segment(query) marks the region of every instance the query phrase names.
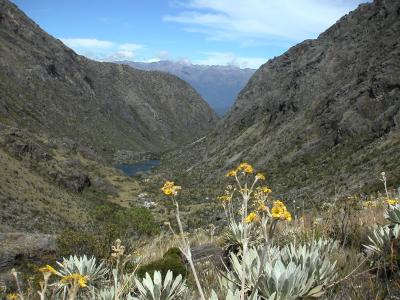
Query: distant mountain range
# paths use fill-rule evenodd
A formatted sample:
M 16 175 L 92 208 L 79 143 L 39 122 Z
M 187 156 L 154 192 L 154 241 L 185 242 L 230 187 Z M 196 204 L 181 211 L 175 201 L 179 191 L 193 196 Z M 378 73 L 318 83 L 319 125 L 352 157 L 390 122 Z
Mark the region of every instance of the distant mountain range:
M 189 83 L 208 103 L 217 113 L 221 116 L 227 112 L 233 104 L 240 91 L 244 88 L 250 78 L 256 70 L 248 68 L 243 69 L 233 66 L 198 65 L 182 62 L 164 61 L 148 63 L 127 61 L 119 61 L 118 63 L 126 64 L 137 69 L 146 70 L 153 70 L 165 72 L 175 75 Z

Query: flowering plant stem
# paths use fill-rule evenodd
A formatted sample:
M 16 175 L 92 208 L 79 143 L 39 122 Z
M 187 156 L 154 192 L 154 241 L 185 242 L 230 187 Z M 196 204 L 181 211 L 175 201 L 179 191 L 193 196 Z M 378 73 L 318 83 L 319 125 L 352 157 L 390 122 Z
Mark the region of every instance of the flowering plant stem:
M 242 217 L 243 231 L 243 235 L 242 239 L 243 243 L 242 263 L 242 267 L 241 288 L 241 292 L 240 294 L 241 300 L 245 300 L 245 280 L 246 278 L 244 274 L 245 272 L 245 262 L 244 258 L 246 257 L 248 248 L 247 226 L 247 225 L 244 220 L 247 215 L 248 195 L 243 196 L 243 212 Z
M 195 280 L 198 291 L 202 300 L 206 299 L 199 280 L 194 264 L 192 257 L 190 245 L 184 234 L 182 224 L 180 219 L 179 204 L 173 197 L 172 199 L 176 209 L 176 218 L 178 225 L 180 233 L 181 239 L 181 245 L 180 249 L 185 256 L 188 261 Z

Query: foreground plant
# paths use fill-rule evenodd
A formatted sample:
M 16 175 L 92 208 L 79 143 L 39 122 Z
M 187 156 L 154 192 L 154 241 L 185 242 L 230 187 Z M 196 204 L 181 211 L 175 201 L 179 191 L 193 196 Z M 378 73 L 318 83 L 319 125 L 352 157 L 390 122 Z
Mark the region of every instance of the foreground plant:
M 281 248 L 269 245 L 264 248 L 250 248 L 248 254 L 241 259 L 235 254 L 231 253 L 232 270 L 229 274 L 230 280 L 236 283 L 238 287 L 240 282 L 246 282 L 246 286 L 247 294 L 250 294 L 249 300 L 258 295 L 266 299 L 297 299 L 303 297 L 316 297 L 321 296 L 324 292 L 324 288 L 336 278 L 335 262 L 331 262 L 330 256 L 337 247 L 337 242 L 319 240 L 304 245 L 294 246 L 292 243 Z M 263 264 L 261 258 L 264 250 L 268 258 Z M 245 268 L 243 273 L 241 264 L 244 262 Z
M 40 284 L 41 289 L 38 292 L 41 300 L 47 299 L 49 293 L 51 294 L 51 298 L 58 297 L 58 298 L 72 300 L 77 299 L 78 294 L 89 295 L 90 293 L 89 286 L 93 290 L 96 286 L 98 284 L 102 283 L 108 271 L 104 266 L 103 263 L 97 264 L 94 257 L 89 258 L 85 256 L 80 257 L 76 256 L 71 256 L 68 258 L 64 258 L 62 263 L 58 262 L 57 263 L 60 268 L 56 269 L 49 265 L 46 265 L 38 270 L 43 274 L 43 280 Z M 50 278 L 54 275 L 57 279 L 55 282 L 50 284 Z M 51 287 L 51 292 L 48 288 Z
M 138 297 L 134 297 L 131 299 L 138 300 L 170 300 L 187 298 L 188 289 L 186 285 L 185 280 L 184 281 L 181 274 L 174 278 L 172 271 L 168 271 L 163 281 L 161 272 L 155 270 L 153 278 L 147 273 L 145 278 L 141 281 L 135 278 L 136 287 L 138 290 Z
M 249 295 L 249 299 L 253 299 L 257 294 L 259 285 L 264 272 L 262 268 L 258 268 L 256 274 L 253 273 L 254 285 L 249 284 L 249 278 L 246 277 L 246 260 L 248 260 L 250 241 L 258 240 L 253 235 L 261 236 L 264 245 L 261 249 L 260 253 L 259 262 L 261 266 L 265 266 L 267 257 L 268 247 L 272 242 L 277 223 L 280 221 L 291 221 L 292 217 L 285 204 L 279 200 L 273 200 L 271 196 L 272 190 L 266 186 L 257 186 L 258 182 L 265 181 L 266 178 L 264 174 L 258 173 L 254 175 L 254 169 L 249 163 L 241 163 L 237 168 L 228 172 L 225 176 L 234 178 L 236 187 L 228 186 L 224 195 L 219 197 L 228 218 L 229 229 L 231 236 L 238 240 L 238 244 L 242 246 L 240 255 L 231 254 L 232 265 L 237 266 L 240 262 L 241 270 L 235 269 L 242 275 L 236 278 L 240 280 L 240 299 L 244 300 Z M 236 211 L 236 206 L 239 206 L 239 220 L 240 224 L 237 224 Z M 238 200 L 239 204 L 234 203 L 235 198 L 235 194 L 239 194 Z M 253 253 L 254 248 L 250 249 Z M 230 273 L 229 277 L 233 277 Z M 231 271 L 227 270 L 228 274 Z
M 174 205 L 176 209 L 176 219 L 178 224 L 180 241 L 179 248 L 183 254 L 186 258 L 189 264 L 196 283 L 197 288 L 201 299 L 204 300 L 206 299 L 201 285 L 197 273 L 192 257 L 191 249 L 189 241 L 185 235 L 182 224 L 180 218 L 179 204 L 175 198 L 175 197 L 181 189 L 181 187 L 174 184 L 174 182 L 166 181 L 164 185 L 161 189 L 165 195 L 170 196 Z M 175 235 L 174 230 L 170 226 L 171 231 Z
M 400 270 L 400 204 L 395 205 L 389 205 L 386 209 L 384 216 L 389 223 L 389 224 L 373 228 L 368 238 L 370 242 L 364 246 L 367 252 L 370 265 L 376 269 L 378 273 L 382 273 L 384 278 L 389 278 Z

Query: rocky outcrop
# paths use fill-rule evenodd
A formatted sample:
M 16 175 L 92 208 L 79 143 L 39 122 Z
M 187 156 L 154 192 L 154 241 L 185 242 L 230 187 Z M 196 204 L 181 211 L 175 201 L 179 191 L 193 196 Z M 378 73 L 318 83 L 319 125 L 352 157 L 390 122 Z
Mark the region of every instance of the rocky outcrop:
M 132 151 L 160 151 L 186 143 L 214 127 L 217 117 L 204 100 L 185 82 L 172 75 L 156 72 L 147 72 L 133 69 L 124 65 L 96 62 L 78 55 L 61 42 L 46 33 L 8 0 L 0 0 L 0 121 L 6 124 L 57 137 L 67 137 L 81 144 L 92 145 L 97 152 L 112 159 L 112 154 L 119 149 L 128 149 Z
M 51 255 L 55 254 L 56 248 L 56 237 L 53 235 L 21 233 L 0 233 L 0 271 L 4 271 L 6 269 L 10 269 L 19 263 L 23 260 L 27 260 L 38 263 L 47 255 Z
M 386 170 L 393 185 L 400 182 L 400 129 L 399 125 L 400 101 L 400 2 L 393 0 L 377 0 L 372 3 L 362 4 L 354 11 L 345 16 L 314 40 L 307 40 L 291 48 L 281 56 L 271 59 L 258 70 L 240 94 L 230 112 L 218 125 L 218 129 L 204 140 L 187 151 L 187 157 L 192 156 L 193 160 L 188 159 L 184 167 L 188 170 L 220 170 L 219 174 L 241 161 L 250 161 L 256 168 L 269 174 L 270 183 L 276 191 L 290 198 L 322 198 L 335 193 L 339 195 L 350 192 L 369 191 L 380 188 L 379 175 L 382 170 Z M 204 171 L 211 180 L 215 175 Z
M 55 183 L 74 192 L 81 192 L 91 185 L 89 176 L 85 171 L 78 159 L 65 159 L 59 162 L 53 158 L 50 153 L 51 149 L 49 144 L 41 143 L 32 134 L 27 131 L 12 127 L 3 126 L 0 130 L 0 148 L 4 149 L 15 158 L 29 162 L 30 166 L 36 169 L 39 174 L 48 178 Z M 89 151 L 90 147 L 82 146 L 75 142 L 69 139 L 64 139 L 60 141 L 53 140 L 51 147 L 60 148 L 60 152 L 66 154 L 78 153 L 80 154 L 84 151 Z M 94 161 L 98 158 L 93 152 L 88 152 Z
M 53 235 L 21 233 L 0 233 L 0 283 L 2 286 L 15 287 L 16 283 L 10 271 L 15 268 L 29 263 L 39 265 L 46 263 L 50 258 L 54 260 L 56 249 L 56 237 Z

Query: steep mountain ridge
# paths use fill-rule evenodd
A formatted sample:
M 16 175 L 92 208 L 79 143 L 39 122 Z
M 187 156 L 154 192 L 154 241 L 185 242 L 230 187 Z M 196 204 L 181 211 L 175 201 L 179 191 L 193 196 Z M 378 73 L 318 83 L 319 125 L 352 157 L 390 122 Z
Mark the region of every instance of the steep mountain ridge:
M 60 137 L 68 137 L 94 146 L 98 151 L 110 154 L 119 149 L 127 149 L 137 151 L 161 151 L 188 142 L 197 136 L 201 136 L 209 129 L 213 127 L 217 119 L 216 115 L 212 110 L 188 84 L 175 76 L 158 72 L 147 72 L 133 69 L 127 66 L 92 61 L 77 54 L 57 40 L 46 33 L 14 5 L 7 0 L 0 0 L 0 122 Z
M 229 110 L 238 94 L 246 84 L 250 77 L 254 74 L 255 70 L 248 68 L 243 69 L 233 66 L 199 65 L 184 62 L 162 61 L 149 63 L 128 61 L 121 61 L 117 63 L 126 64 L 135 68 L 148 71 L 155 70 L 166 72 L 175 75 L 189 83 L 209 104 L 218 114 L 223 115 Z
M 312 198 L 351 192 L 370 191 L 376 189 L 381 171 L 387 171 L 392 184 L 399 184 L 400 178 L 400 79 L 400 2 L 392 0 L 376 0 L 372 3 L 360 5 L 356 10 L 343 17 L 334 25 L 314 40 L 307 40 L 293 47 L 282 55 L 270 60 L 257 70 L 247 85 L 241 92 L 231 110 L 217 125 L 217 130 L 185 151 L 175 156 L 185 157 L 183 167 L 189 172 L 201 174 L 199 179 L 215 183 L 215 175 L 242 161 L 248 161 L 268 173 L 270 182 L 277 192 L 290 198 Z

